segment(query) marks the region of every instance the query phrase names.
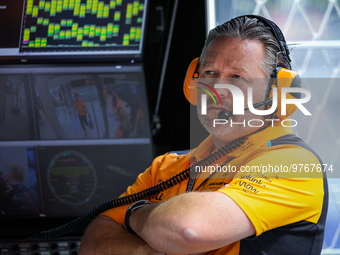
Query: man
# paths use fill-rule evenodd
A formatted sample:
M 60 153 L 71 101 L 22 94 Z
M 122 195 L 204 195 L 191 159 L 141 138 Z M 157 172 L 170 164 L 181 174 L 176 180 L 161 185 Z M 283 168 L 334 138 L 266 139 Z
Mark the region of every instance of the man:
M 7 185 L 6 190 L 2 197 L 0 195 L 0 200 L 5 214 L 34 214 L 38 213 L 39 202 L 37 192 L 33 189 L 26 186 L 22 183 L 24 179 L 24 173 L 25 169 L 21 164 L 17 163 L 13 163 L 9 165 L 7 173 L 7 180 L 3 183 Z
M 87 115 L 89 112 L 87 108 L 86 103 L 82 100 L 80 98 L 78 93 L 77 93 L 74 95 L 75 99 L 75 110 L 77 115 L 78 115 L 81 126 L 84 132 L 84 136 L 88 135 L 87 134 L 87 131 L 85 125 L 90 126 L 90 123 L 88 122 Z
M 245 126 L 239 124 L 233 127 L 214 123 L 220 112 L 233 112 L 233 98 L 229 89 L 217 88 L 216 91 L 222 102 L 220 106 L 207 99 L 207 112 L 202 114 L 202 104 L 200 100 L 203 90 L 198 89 L 197 110 L 201 123 L 212 134 L 188 155 L 180 156 L 170 153 L 156 158 L 151 167 L 138 177 L 135 183 L 127 189 L 125 195 L 134 193 L 154 185 L 171 177 L 215 152 L 222 147 L 226 148 L 227 154 L 220 151 L 211 166 L 230 167 L 238 171 L 216 172 L 196 171 L 197 178 L 186 179 L 173 187 L 162 191 L 150 198 L 151 204 L 145 202 L 132 205 L 133 209 L 127 205 L 110 210 L 97 217 L 88 228 L 83 238 L 79 254 L 207 254 L 211 255 L 232 254 L 320 254 L 323 240 L 323 232 L 327 208 L 327 183 L 320 172 L 316 176 L 295 178 L 282 172 L 266 173 L 259 171 L 240 171 L 257 166 L 286 166 L 300 164 L 321 164 L 318 159 L 301 140 L 294 136 L 289 128 L 284 128 L 278 120 L 264 126 L 257 125 Z M 253 17 L 238 17 L 210 31 L 200 58 L 199 77 L 210 84 L 236 84 L 247 99 L 248 88 L 252 87 L 253 103 L 265 101 L 269 89 L 268 84 L 272 73 L 276 66 L 289 67 L 288 57 L 278 53 L 282 50 L 272 31 L 265 22 Z M 268 118 L 263 116 L 254 115 L 251 111 L 246 110 L 243 115 L 233 115 L 227 119 L 236 123 L 247 123 L 250 119 Z M 266 106 L 262 105 L 258 108 L 264 110 Z

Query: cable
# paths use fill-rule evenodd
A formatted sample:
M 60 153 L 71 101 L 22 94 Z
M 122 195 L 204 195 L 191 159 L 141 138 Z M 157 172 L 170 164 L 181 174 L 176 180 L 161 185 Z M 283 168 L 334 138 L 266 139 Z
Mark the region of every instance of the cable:
M 203 167 L 208 165 L 214 162 L 220 158 L 231 152 L 242 145 L 248 137 L 237 138 L 235 141 L 229 143 L 223 147 L 213 152 L 212 154 L 181 172 L 170 178 L 156 185 L 138 192 L 123 197 L 119 197 L 108 201 L 94 208 L 88 212 L 82 215 L 70 222 L 66 224 L 56 228 L 38 233 L 39 234 L 35 235 L 27 239 L 34 240 L 47 240 L 55 238 L 66 234 L 73 231 L 90 222 L 97 216 L 101 213 L 110 209 L 116 208 L 122 206 L 133 203 L 139 200 L 146 199 L 174 186 L 189 178 L 192 171 L 198 166 Z

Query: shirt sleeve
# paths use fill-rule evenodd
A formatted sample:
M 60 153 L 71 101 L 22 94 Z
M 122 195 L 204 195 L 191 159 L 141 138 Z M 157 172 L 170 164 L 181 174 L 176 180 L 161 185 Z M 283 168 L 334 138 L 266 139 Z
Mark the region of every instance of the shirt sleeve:
M 149 188 L 157 183 L 157 175 L 159 170 L 166 165 L 169 165 L 175 156 L 170 154 L 165 154 L 154 159 L 154 160 L 151 166 L 138 176 L 134 184 L 128 187 L 125 193 L 120 196 L 121 197 L 133 194 L 143 190 Z M 102 213 L 102 215 L 105 215 L 111 218 L 121 225 L 123 225 L 125 218 L 126 209 L 131 205 L 129 204 L 122 206 L 108 210 Z M 147 199 L 149 198 L 144 198 Z
M 322 209 L 324 193 L 322 171 L 311 173 L 311 166 L 320 164 L 317 158 L 310 152 L 301 148 L 289 148 L 268 152 L 263 154 L 258 157 L 247 162 L 235 176 L 228 186 L 223 188 L 218 191 L 227 195 L 235 201 L 246 214 L 252 223 L 256 231 L 257 236 L 268 230 L 293 223 L 303 221 L 307 221 L 316 223 L 320 217 Z M 296 165 L 303 167 L 309 166 L 309 170 L 304 169 L 305 173 L 300 173 L 295 176 L 293 171 Z M 291 171 L 289 172 L 289 166 Z

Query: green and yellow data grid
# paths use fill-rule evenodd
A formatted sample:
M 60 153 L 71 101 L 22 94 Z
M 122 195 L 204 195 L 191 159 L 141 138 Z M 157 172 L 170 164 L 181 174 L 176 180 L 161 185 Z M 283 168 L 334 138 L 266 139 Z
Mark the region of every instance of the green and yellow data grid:
M 69 8 L 67 9 L 72 10 L 73 10 L 75 5 L 75 0 L 69 0 Z
M 47 38 L 42 38 L 41 41 L 41 47 L 46 47 L 47 45 Z
M 26 11 L 27 15 L 31 15 L 33 11 L 33 0 L 28 0 L 27 3 Z
M 142 31 L 141 27 L 137 27 L 136 32 L 136 36 L 135 41 L 140 41 L 141 39 Z
M 40 47 L 41 41 L 41 40 L 38 36 L 35 40 L 34 45 L 34 47 Z
M 113 30 L 113 36 L 118 36 L 119 32 L 119 25 L 114 25 Z
M 95 25 L 91 25 L 90 27 L 89 34 L 90 39 L 91 38 L 95 37 L 96 26 Z
M 83 39 L 83 28 L 79 28 L 78 31 L 76 40 L 78 41 L 82 41 Z
M 132 14 L 134 15 L 138 15 L 139 11 L 139 1 L 134 1 L 133 5 Z
M 29 42 L 30 38 L 30 29 L 25 29 L 24 32 L 23 41 L 25 42 Z
M 84 25 L 84 29 L 83 32 L 84 36 L 88 36 L 90 31 L 90 25 Z
M 78 23 L 74 23 L 73 25 L 72 23 L 72 27 L 71 30 L 72 36 L 73 38 L 77 36 L 78 27 Z
M 101 28 L 100 41 L 106 41 L 106 35 L 107 31 L 106 27 L 103 27 Z
M 130 33 L 129 37 L 131 40 L 135 40 L 136 36 L 136 28 L 135 27 L 131 27 L 130 29 Z
M 51 8 L 51 4 L 52 3 L 49 2 L 45 3 L 44 10 L 46 12 L 50 12 Z
M 120 21 L 121 13 L 120 11 L 115 11 L 114 16 L 114 21 Z
M 79 16 L 80 18 L 84 18 L 86 14 L 86 7 L 83 3 L 80 7 L 80 11 Z
M 63 10 L 68 10 L 69 6 L 69 0 L 63 0 L 63 2 L 62 6 Z
M 129 41 L 130 37 L 129 39 L 129 34 L 124 34 L 123 41 L 123 45 L 129 45 Z
M 40 10 L 44 10 L 45 6 L 45 2 L 46 1 L 42 0 L 40 2 L 39 0 L 39 5 L 38 5 Z
M 49 37 L 53 36 L 54 32 L 54 23 L 50 23 L 52 24 L 49 24 L 48 29 L 48 35 Z
M 113 9 L 116 7 L 116 1 L 115 0 L 111 0 L 110 3 L 110 8 Z
M 98 0 L 93 0 L 92 7 L 91 8 L 91 12 L 92 14 L 96 14 L 98 9 Z
M 37 23 L 38 25 L 42 25 L 43 23 L 43 17 L 38 17 L 37 19 Z
M 33 17 L 37 17 L 38 16 L 39 8 L 40 7 L 34 6 L 33 5 L 32 16 Z

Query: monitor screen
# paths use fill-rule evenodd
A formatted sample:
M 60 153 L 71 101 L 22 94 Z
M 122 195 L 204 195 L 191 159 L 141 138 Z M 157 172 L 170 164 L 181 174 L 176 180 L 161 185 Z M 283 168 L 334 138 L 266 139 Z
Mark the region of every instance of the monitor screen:
M 40 220 L 76 217 L 90 210 L 101 203 L 119 196 L 135 181 L 136 177 L 150 165 L 153 157 L 147 107 L 146 90 L 142 66 L 138 64 L 130 65 L 111 66 L 107 65 L 95 66 L 24 66 L 3 66 L 0 71 L 0 221 L 9 223 L 13 226 L 20 223 L 16 228 L 12 226 L 13 235 L 28 234 L 37 228 L 25 228 L 25 224 Z M 0 239 L 10 233 L 1 227 Z
M 128 59 L 132 60 L 141 59 L 142 55 L 143 38 L 145 29 L 145 21 L 147 5 L 147 0 L 69 0 L 65 1 L 55 0 L 26 0 L 8 1 L 0 0 L 0 38 L 6 38 L 0 41 L 0 61 L 18 61 L 22 62 L 33 61 L 59 61 L 92 60 L 101 61 L 106 59 L 115 60 Z

